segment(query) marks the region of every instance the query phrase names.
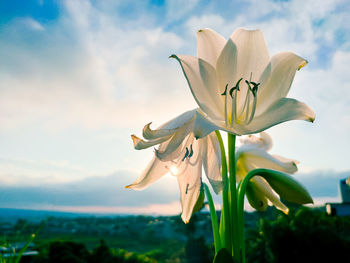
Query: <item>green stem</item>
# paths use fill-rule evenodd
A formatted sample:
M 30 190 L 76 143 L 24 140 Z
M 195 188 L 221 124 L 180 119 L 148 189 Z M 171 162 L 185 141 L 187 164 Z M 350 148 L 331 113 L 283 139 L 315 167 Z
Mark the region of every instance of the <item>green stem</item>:
M 240 185 L 238 193 L 238 197 L 237 204 L 238 202 L 239 223 L 239 231 L 240 231 L 239 235 L 241 246 L 242 261 L 240 262 L 244 263 L 245 261 L 245 250 L 244 229 L 244 198 L 246 191 L 247 186 L 250 180 L 251 179 L 256 175 L 258 175 L 264 177 L 268 177 L 271 173 L 275 173 L 279 174 L 280 172 L 267 169 L 260 168 L 251 171 L 246 175 Z
M 245 263 L 245 245 L 244 226 L 244 198 L 246 186 L 244 186 L 244 190 L 242 190 L 242 181 L 241 181 L 238 186 L 238 198 L 237 202 L 238 210 L 238 224 L 239 238 L 241 261 L 241 263 Z
M 213 201 L 212 196 L 208 187 L 204 182 L 204 188 L 207 198 L 210 210 L 211 219 L 213 232 L 214 239 L 215 253 L 216 255 L 221 248 L 221 243 L 219 231 L 218 222 L 215 206 Z
M 222 246 L 224 247 L 231 253 L 232 249 L 231 232 L 231 223 L 229 209 L 230 208 L 229 203 L 228 197 L 229 195 L 229 189 L 227 169 L 227 165 L 225 148 L 223 142 L 222 137 L 219 131 L 215 131 L 220 146 L 221 158 L 221 168 L 222 178 L 224 186 L 222 193 L 222 196 L 223 202 L 220 221 L 220 225 L 221 241 L 223 242 Z
M 237 204 L 237 200 L 236 177 L 236 167 L 235 152 L 235 148 L 236 136 L 228 133 L 228 145 L 229 167 L 229 179 L 230 191 L 231 207 L 230 205 L 231 211 L 231 224 L 232 228 L 231 230 L 232 240 L 234 240 L 233 247 L 233 256 L 237 262 L 240 262 L 240 251 L 239 236 L 238 221 Z

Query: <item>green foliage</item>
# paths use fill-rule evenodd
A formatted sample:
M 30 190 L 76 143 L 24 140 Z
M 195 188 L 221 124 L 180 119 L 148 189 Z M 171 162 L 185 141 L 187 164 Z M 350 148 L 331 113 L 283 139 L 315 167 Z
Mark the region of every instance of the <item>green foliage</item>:
M 21 260 L 23 255 L 27 250 L 30 245 L 37 236 L 38 234 L 42 229 L 45 226 L 46 222 L 44 221 L 36 231 L 32 234 L 30 236 L 26 241 L 26 242 L 22 248 L 18 251 L 17 252 L 14 248 L 11 254 L 4 258 L 2 254 L 0 254 L 0 263 L 19 263 Z M 4 241 L 2 245 L 0 242 L 0 245 L 6 248 L 11 248 L 11 244 L 6 241 Z M 16 230 L 19 224 L 18 222 L 17 222 L 16 226 L 15 224 L 15 228 Z M 27 223 L 24 219 L 23 221 L 27 227 Z
M 293 262 L 341 262 L 342 258 L 348 257 L 348 250 L 350 246 L 350 218 L 340 217 L 332 217 L 325 214 L 324 211 L 302 207 L 298 210 L 292 210 L 289 215 L 280 214 L 275 220 L 271 220 L 261 219 L 258 230 L 250 230 L 247 234 L 247 262 L 258 263 L 268 263 L 282 262 L 286 263 Z
M 63 242 L 61 241 L 55 241 L 50 244 L 49 257 L 49 262 L 52 263 L 68 262 L 73 263 L 85 263 L 88 256 L 88 252 L 85 246 L 82 244 L 70 241 Z
M 101 240 L 99 246 L 98 246 L 90 252 L 89 252 L 84 244 L 70 241 L 55 241 L 50 243 L 49 254 L 48 258 L 41 254 L 35 262 L 58 263 L 156 263 L 157 261 L 145 255 L 134 252 L 129 252 L 123 249 L 113 249 L 108 247 L 105 241 Z
M 216 255 L 214 259 L 213 263 L 234 263 L 233 259 L 231 255 L 232 254 L 228 252 L 226 248 L 222 248 Z

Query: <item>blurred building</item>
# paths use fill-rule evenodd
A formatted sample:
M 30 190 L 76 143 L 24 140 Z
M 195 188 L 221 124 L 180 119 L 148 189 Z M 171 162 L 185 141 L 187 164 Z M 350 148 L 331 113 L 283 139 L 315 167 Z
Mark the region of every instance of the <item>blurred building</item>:
M 346 216 L 350 216 L 350 177 L 340 180 L 340 184 L 339 186 L 342 203 L 326 203 L 326 211 L 329 215 Z

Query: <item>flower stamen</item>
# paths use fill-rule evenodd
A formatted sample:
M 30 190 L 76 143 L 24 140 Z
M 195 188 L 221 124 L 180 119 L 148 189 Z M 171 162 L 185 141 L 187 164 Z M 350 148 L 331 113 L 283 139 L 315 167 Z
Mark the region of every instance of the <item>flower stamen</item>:
M 190 146 L 190 151 L 187 146 L 186 149 L 185 155 L 182 160 L 182 162 L 185 161 L 186 158 L 188 158 L 188 159 L 192 157 L 194 152 L 192 147 L 192 143 Z
M 187 146 L 186 148 L 186 152 L 184 158 L 183 156 L 182 162 L 187 158 L 189 154 L 189 150 Z
M 226 84 L 225 89 L 225 90 L 221 95 L 225 96 L 225 120 L 226 126 L 228 121 L 227 116 L 227 92 L 228 84 Z
M 239 85 L 243 78 L 240 78 L 237 82 L 235 86 L 230 89 L 230 93 L 232 100 L 231 120 L 231 127 L 233 127 L 233 123 L 236 122 L 237 122 L 237 92 L 240 91 Z M 234 95 L 233 96 L 233 91 L 235 91 Z

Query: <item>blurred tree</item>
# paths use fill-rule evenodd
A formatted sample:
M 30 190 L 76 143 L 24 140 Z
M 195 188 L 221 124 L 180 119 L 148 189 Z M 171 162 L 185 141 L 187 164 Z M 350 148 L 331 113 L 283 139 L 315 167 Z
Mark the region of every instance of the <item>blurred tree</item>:
M 88 256 L 88 252 L 84 244 L 67 241 L 64 242 L 60 241 L 55 241 L 50 244 L 49 255 L 49 262 L 52 263 L 85 263 Z
M 340 217 L 333 217 L 326 215 L 323 211 L 303 207 L 297 210 L 292 210 L 289 215 L 280 214 L 275 220 L 260 219 L 259 230 L 255 231 L 250 230 L 247 234 L 247 256 L 248 262 L 260 263 L 271 262 L 284 262 L 282 263 L 296 262 L 300 263 L 307 262 L 343 262 L 344 258 L 348 258 L 350 243 L 350 218 Z
M 88 263 L 107 263 L 120 262 L 124 262 L 122 261 L 118 261 L 114 260 L 114 258 L 109 247 L 106 244 L 104 240 L 100 240 L 100 242 L 99 246 L 94 249 L 91 254 L 88 258 Z

